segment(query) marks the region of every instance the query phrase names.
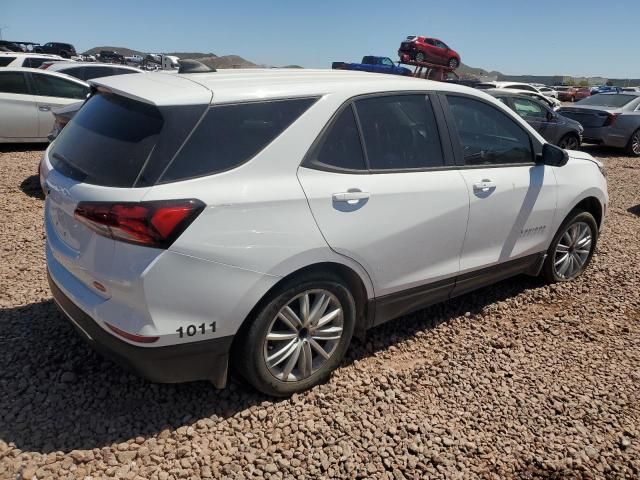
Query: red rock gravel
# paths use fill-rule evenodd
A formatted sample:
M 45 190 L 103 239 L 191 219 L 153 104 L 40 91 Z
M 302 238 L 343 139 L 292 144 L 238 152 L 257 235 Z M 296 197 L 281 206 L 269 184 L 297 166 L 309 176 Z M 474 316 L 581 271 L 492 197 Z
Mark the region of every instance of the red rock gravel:
M 29 147 L 0 149 L 0 479 L 113 477 L 130 479 L 235 478 L 556 478 L 639 478 L 640 469 L 640 160 L 622 157 L 615 151 L 590 149 L 607 164 L 612 204 L 596 258 L 586 274 L 571 284 L 549 286 L 527 276 L 507 281 L 374 329 L 365 343 L 354 343 L 344 364 L 326 384 L 287 400 L 273 401 L 236 382 L 221 392 L 206 384 L 158 385 L 139 379 L 89 350 L 55 309 L 46 285 L 42 225 L 43 203 L 35 174 L 41 152 Z

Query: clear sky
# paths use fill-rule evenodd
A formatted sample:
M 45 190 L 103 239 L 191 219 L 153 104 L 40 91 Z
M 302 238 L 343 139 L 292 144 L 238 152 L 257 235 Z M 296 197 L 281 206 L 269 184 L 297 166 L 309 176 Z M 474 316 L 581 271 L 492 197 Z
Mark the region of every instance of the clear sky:
M 4 39 L 35 42 L 60 41 L 73 43 L 79 51 L 102 45 L 126 47 L 147 52 L 192 51 L 212 52 L 218 55 L 237 54 L 258 64 L 277 65 L 297 64 L 306 67 L 330 67 L 332 60 L 356 61 L 366 54 L 389 56 L 394 59 L 400 42 L 408 33 L 438 37 L 458 51 L 466 64 L 508 74 L 558 74 L 578 76 L 603 76 L 613 78 L 640 78 L 640 3 L 636 0 L 623 0 L 611 2 L 589 0 L 579 1 L 539 0 L 535 2 L 488 0 L 433 1 L 421 0 L 382 1 L 378 0 L 260 1 L 129 0 L 83 1 L 0 0 L 0 26 Z

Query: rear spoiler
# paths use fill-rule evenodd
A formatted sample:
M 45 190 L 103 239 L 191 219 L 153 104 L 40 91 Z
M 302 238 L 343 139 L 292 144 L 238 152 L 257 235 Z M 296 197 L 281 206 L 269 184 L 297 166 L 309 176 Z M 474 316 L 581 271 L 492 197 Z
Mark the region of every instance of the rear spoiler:
M 107 92 L 159 107 L 171 105 L 207 105 L 211 103 L 214 93 L 208 88 L 182 75 L 163 73 L 141 73 L 127 75 L 120 75 L 95 79 L 88 82 L 92 89 L 92 94 L 99 92 Z

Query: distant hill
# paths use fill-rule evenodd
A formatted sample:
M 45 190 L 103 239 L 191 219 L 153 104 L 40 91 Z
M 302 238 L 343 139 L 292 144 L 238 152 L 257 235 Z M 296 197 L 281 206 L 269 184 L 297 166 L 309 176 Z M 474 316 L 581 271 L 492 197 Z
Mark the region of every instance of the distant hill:
M 219 69 L 232 68 L 253 68 L 258 67 L 258 65 L 237 55 L 230 55 L 218 56 L 212 53 L 192 52 L 168 52 L 167 55 L 176 56 L 183 59 L 192 59 L 197 60 L 213 68 Z M 125 56 L 138 55 L 145 56 L 148 52 L 144 52 L 123 47 L 105 46 L 99 46 L 88 50 L 83 54 L 92 55 L 96 55 L 102 50 L 114 50 Z M 152 52 L 155 53 L 162 53 L 160 52 Z

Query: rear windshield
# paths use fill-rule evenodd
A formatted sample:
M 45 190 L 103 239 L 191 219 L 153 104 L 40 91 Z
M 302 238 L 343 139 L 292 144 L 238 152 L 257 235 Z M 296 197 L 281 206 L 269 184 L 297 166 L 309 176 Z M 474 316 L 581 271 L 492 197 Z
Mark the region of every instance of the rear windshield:
M 90 98 L 56 139 L 51 152 L 50 159 L 55 169 L 67 176 L 83 182 L 98 185 L 116 187 L 132 187 L 141 170 L 152 152 L 163 125 L 162 116 L 156 107 L 111 94 L 97 94 Z
M 169 182 L 213 174 L 234 168 L 248 161 L 262 150 L 286 129 L 315 102 L 317 98 L 304 98 L 217 106 L 210 108 L 185 145 L 160 179 L 161 183 Z
M 584 105 L 590 105 L 608 107 L 622 107 L 639 97 L 633 95 L 617 94 L 597 94 L 579 101 L 577 104 Z

